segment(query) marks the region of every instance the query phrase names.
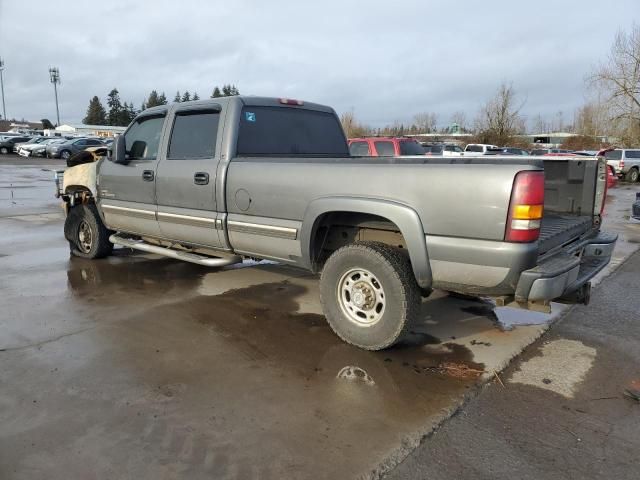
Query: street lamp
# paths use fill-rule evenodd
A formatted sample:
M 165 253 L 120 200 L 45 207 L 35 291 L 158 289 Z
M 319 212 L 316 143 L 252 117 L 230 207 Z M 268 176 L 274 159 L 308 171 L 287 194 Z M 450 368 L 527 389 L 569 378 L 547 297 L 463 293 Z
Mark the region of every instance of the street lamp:
M 57 126 L 61 125 L 60 124 L 59 108 L 58 103 L 57 86 L 60 82 L 60 75 L 58 67 L 49 68 L 50 79 L 51 83 L 53 83 L 54 87 L 55 99 L 56 104 Z
M 0 58 L 0 89 L 2 98 L 3 116 L 3 120 L 7 120 L 6 115 L 6 111 L 4 93 L 3 75 L 4 67 L 4 62 L 2 58 Z

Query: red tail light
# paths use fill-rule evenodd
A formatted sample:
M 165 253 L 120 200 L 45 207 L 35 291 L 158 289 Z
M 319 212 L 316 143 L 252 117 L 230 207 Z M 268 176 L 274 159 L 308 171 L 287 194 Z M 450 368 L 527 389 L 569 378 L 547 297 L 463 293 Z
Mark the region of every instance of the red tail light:
M 540 232 L 541 222 L 543 214 L 544 196 L 544 173 L 539 171 L 524 171 L 518 173 L 515 178 L 512 190 L 505 234 L 505 241 L 512 242 L 532 242 L 538 239 Z
M 304 105 L 304 102 L 300 100 L 295 99 L 281 98 L 280 97 L 279 101 L 281 104 L 288 105 L 295 105 L 300 106 Z

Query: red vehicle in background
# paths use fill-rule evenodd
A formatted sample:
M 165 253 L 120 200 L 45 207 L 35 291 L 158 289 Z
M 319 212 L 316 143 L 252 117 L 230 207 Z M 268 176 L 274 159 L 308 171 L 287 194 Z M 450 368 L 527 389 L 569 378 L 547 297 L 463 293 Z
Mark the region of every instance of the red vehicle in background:
M 417 141 L 411 138 L 401 137 L 364 137 L 360 138 L 353 138 L 348 140 L 350 154 L 353 156 L 370 156 L 374 157 L 381 156 L 402 156 L 425 155 L 425 150 Z

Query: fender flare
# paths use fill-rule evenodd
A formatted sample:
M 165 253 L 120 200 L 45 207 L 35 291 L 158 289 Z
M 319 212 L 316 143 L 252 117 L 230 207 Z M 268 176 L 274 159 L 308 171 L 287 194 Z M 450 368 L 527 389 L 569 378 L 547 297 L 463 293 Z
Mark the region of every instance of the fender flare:
M 430 288 L 432 284 L 432 274 L 429 261 L 425 234 L 421 220 L 415 210 L 403 204 L 386 200 L 351 197 L 324 197 L 312 201 L 306 209 L 300 234 L 300 239 L 302 259 L 308 269 L 313 269 L 313 264 L 311 256 L 311 241 L 315 236 L 318 226 L 318 219 L 324 214 L 334 212 L 349 212 L 376 215 L 387 219 L 397 225 L 405 239 L 415 278 L 420 287 L 426 289 Z

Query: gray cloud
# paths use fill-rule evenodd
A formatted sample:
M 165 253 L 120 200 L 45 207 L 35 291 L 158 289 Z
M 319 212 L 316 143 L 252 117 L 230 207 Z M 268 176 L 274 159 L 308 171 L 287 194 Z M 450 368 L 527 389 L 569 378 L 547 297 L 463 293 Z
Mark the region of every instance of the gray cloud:
M 246 94 L 289 96 L 333 105 L 339 112 L 353 108 L 360 120 L 378 126 L 396 121 L 407 122 L 419 111 L 434 111 L 443 125 L 455 110 L 464 110 L 470 120 L 502 81 L 512 82 L 525 104 L 522 112 L 530 118 L 539 113 L 549 117 L 562 110 L 568 119 L 585 98 L 584 78 L 593 64 L 605 57 L 617 28 L 628 28 L 640 13 L 637 0 L 609 2 L 606 6 L 593 0 L 556 2 L 540 0 L 536 4 L 497 0 L 481 2 L 408 1 L 392 3 L 379 1 L 325 1 L 312 3 L 280 0 L 223 2 L 171 1 L 85 1 L 80 4 L 44 1 L 21 2 L 0 0 L 0 55 L 6 60 L 5 85 L 8 116 L 28 119 L 55 118 L 55 106 L 46 68 L 53 64 L 61 70 L 60 109 L 63 122 L 80 122 L 93 94 L 104 99 L 111 88 L 118 87 L 122 98 L 138 106 L 151 89 L 163 91 L 172 99 L 176 90 L 196 92 L 207 97 L 215 85 L 234 83 Z

